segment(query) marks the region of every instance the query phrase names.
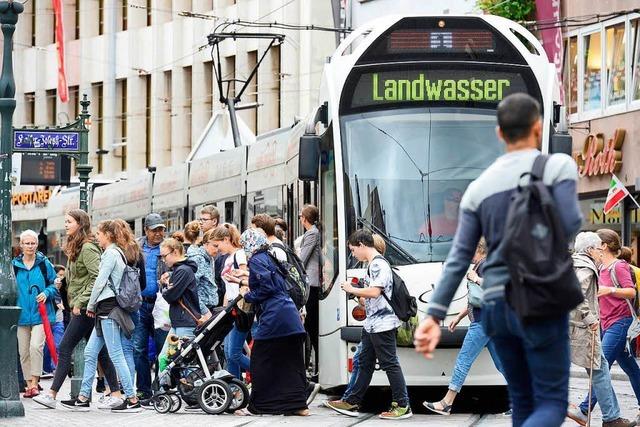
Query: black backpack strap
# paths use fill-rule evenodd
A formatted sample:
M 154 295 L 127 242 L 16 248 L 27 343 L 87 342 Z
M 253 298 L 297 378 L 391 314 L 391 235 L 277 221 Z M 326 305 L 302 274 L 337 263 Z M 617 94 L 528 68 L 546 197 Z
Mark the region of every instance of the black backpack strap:
M 538 180 L 542 181 L 546 164 L 550 156 L 545 154 L 539 154 L 536 158 L 533 164 L 531 172 L 531 181 Z

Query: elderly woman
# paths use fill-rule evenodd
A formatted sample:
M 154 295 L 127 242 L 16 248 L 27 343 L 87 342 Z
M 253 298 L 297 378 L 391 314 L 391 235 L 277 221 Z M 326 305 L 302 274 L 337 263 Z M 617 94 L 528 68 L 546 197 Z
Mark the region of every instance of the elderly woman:
M 284 275 L 268 253 L 268 243 L 264 234 L 259 229 L 249 229 L 243 233 L 241 240 L 246 251 L 250 256 L 248 264 L 249 270 L 248 280 L 242 279 L 240 291 L 246 301 L 257 305 L 258 322 L 253 334 L 254 341 L 251 355 L 250 370 L 252 377 L 252 391 L 248 409 L 251 413 L 260 414 L 309 415 L 307 404 L 307 383 L 305 373 L 303 347 L 305 332 L 297 309 L 289 296 Z
M 43 352 L 45 341 L 45 334 L 40 313 L 38 309 L 39 303 L 45 303 L 48 318 L 51 324 L 55 323 L 55 311 L 54 298 L 59 295 L 54 283 L 56 276 L 53 265 L 43 254 L 37 251 L 38 243 L 38 234 L 31 230 L 26 230 L 20 234 L 20 246 L 21 254 L 14 258 L 12 262 L 16 280 L 18 295 L 18 306 L 22 308 L 18 323 L 17 334 L 21 367 L 24 375 L 27 380 L 27 388 L 23 396 L 27 398 L 39 395 L 38 386 L 39 378 L 42 372 L 43 362 Z
M 619 426 L 634 425 L 627 420 L 620 418 L 620 409 L 611 382 L 608 362 L 603 353 L 599 331 L 600 320 L 599 319 L 598 287 L 599 272 L 598 268 L 602 262 L 603 255 L 601 238 L 595 232 L 582 232 L 577 235 L 575 240 L 573 257 L 574 269 L 581 285 L 585 299 L 577 308 L 572 311 L 570 319 L 571 361 L 575 364 L 583 367 L 588 371 L 593 369 L 593 391 L 601 407 L 603 422 L 604 426 Z M 587 414 L 583 413 L 580 407 L 570 407 L 568 416 L 581 425 L 585 425 L 587 421 Z M 594 356 L 592 361 L 592 345 L 595 345 Z

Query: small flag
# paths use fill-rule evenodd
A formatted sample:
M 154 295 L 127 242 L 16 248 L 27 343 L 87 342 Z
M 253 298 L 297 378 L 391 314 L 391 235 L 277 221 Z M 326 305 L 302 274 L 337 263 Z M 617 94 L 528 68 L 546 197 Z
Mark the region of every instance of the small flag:
M 630 194 L 624 185 L 616 176 L 612 174 L 612 178 L 610 182 L 610 185 L 606 201 L 603 208 L 604 214 L 607 214 L 627 196 L 630 196 Z M 636 200 L 632 196 L 631 198 L 634 203 L 640 208 Z

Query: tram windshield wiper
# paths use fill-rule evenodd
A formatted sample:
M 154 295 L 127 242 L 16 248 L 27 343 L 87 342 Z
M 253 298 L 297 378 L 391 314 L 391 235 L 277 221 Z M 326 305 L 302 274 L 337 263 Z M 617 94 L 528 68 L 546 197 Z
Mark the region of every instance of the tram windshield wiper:
M 390 236 L 372 223 L 368 220 L 362 217 L 358 217 L 357 220 L 358 224 L 362 225 L 370 229 L 374 233 L 380 235 L 387 245 L 388 245 L 407 262 L 411 264 L 415 264 L 419 263 L 419 261 L 390 238 Z

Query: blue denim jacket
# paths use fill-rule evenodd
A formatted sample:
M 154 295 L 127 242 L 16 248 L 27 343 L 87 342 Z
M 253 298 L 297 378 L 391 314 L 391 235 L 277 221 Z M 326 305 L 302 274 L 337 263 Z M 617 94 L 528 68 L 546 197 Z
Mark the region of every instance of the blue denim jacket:
M 99 268 L 99 272 L 94 285 L 92 291 L 86 311 L 94 311 L 98 302 L 116 296 L 108 282 L 111 281 L 115 289 L 119 289 L 121 279 L 124 272 L 125 264 L 121 252 L 117 249 L 116 245 L 111 243 L 102 254 Z

